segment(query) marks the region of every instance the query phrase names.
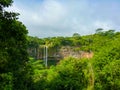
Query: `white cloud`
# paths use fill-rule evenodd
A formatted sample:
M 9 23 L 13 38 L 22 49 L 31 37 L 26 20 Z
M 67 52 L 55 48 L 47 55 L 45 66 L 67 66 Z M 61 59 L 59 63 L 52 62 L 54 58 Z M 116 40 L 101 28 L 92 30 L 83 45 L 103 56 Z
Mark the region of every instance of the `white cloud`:
M 59 36 L 67 36 L 71 35 L 76 32 L 77 32 L 83 35 L 84 34 L 94 33 L 95 29 L 99 28 L 110 29 L 116 29 L 120 28 L 119 25 L 120 21 L 119 20 L 120 16 L 119 15 L 120 13 L 118 12 L 120 7 L 120 4 L 117 3 L 117 6 L 113 4 L 109 4 L 114 6 L 116 7 L 109 8 L 109 5 L 107 6 L 103 4 L 105 2 L 98 3 L 101 1 L 95 3 L 91 0 L 93 2 L 91 2 L 88 0 L 42 0 L 41 2 L 37 2 L 37 0 L 32 0 L 32 4 L 30 6 L 29 3 L 30 3 L 29 0 L 25 3 L 24 2 L 26 1 L 22 0 L 21 2 L 17 0 L 15 0 L 13 5 L 12 10 L 20 13 L 20 21 L 21 21 L 26 25 L 28 30 L 29 30 L 29 35 L 32 35 L 40 37 Z M 101 7 L 99 6 L 104 5 Z
M 103 28 L 105 30 L 114 29 L 115 28 L 114 23 L 113 23 L 109 21 L 108 22 L 106 21 L 107 22 L 103 21 L 97 21 L 94 23 L 94 27 L 97 29 L 98 28 Z
M 39 6 L 38 7 L 37 11 L 32 11 L 31 16 L 30 22 L 31 21 L 34 23 L 32 24 L 37 24 L 41 26 L 41 25 L 45 25 L 48 26 L 46 25 L 50 26 L 53 25 L 57 23 L 59 23 L 59 22 L 63 17 L 64 19 L 64 17 L 66 14 L 64 6 L 63 6 L 59 3 L 55 1 L 47 0 L 46 0 Z

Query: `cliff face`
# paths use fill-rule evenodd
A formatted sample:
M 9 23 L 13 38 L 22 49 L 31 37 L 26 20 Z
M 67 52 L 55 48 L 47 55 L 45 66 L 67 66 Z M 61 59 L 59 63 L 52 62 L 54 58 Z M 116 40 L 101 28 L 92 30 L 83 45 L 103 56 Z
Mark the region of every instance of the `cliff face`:
M 60 60 L 66 57 L 83 58 L 92 58 L 93 56 L 93 52 L 87 52 L 79 50 L 78 47 L 62 46 L 64 47 L 58 48 L 48 48 L 48 60 Z M 38 48 L 29 48 L 28 51 L 29 55 L 35 58 L 36 59 L 44 59 L 45 55 L 44 57 L 45 53 L 44 50 L 45 52 L 44 48 L 40 48 L 42 47 Z
M 62 47 L 59 52 L 60 54 L 63 58 L 68 57 L 81 58 L 92 58 L 93 56 L 93 52 L 87 52 L 79 50 L 76 50 L 77 47 L 73 47 L 65 46 L 67 47 Z

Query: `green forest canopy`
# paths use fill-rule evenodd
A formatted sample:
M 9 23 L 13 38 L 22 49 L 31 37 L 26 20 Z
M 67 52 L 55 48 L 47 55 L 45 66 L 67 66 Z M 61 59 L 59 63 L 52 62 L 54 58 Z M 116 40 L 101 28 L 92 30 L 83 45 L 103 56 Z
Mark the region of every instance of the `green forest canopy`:
M 89 52 L 89 51 L 94 53 L 94 54 L 93 58 L 87 59 L 82 59 L 68 58 L 60 61 L 60 63 L 56 66 L 44 71 L 44 69 L 41 69 L 37 71 L 35 71 L 35 73 L 40 72 L 42 73 L 36 74 L 39 76 L 35 76 L 35 82 L 39 85 L 35 87 L 38 88 L 44 88 L 43 90 L 47 88 L 47 89 L 52 90 L 81 90 L 85 89 L 90 90 L 96 89 L 94 90 L 107 90 L 105 89 L 114 90 L 118 90 L 120 89 L 119 84 L 120 86 L 120 64 L 120 52 L 119 54 L 120 48 L 120 42 L 119 44 L 120 38 L 120 32 L 115 32 L 115 30 L 110 30 L 104 31 L 103 29 L 98 32 L 98 29 L 97 29 L 95 34 L 82 36 L 74 34 L 73 35 L 72 37 L 57 37 L 45 38 L 41 39 L 37 37 L 30 37 L 29 35 L 28 39 L 29 43 L 28 42 L 28 47 L 35 47 L 34 45 L 40 46 L 45 44 L 48 45 L 53 48 L 65 46 L 70 46 L 79 47 L 79 50 L 85 51 Z M 36 78 L 40 76 L 38 75 L 43 75 L 44 78 Z M 45 73 L 45 77 L 44 75 Z M 44 84 L 43 82 L 44 80 Z

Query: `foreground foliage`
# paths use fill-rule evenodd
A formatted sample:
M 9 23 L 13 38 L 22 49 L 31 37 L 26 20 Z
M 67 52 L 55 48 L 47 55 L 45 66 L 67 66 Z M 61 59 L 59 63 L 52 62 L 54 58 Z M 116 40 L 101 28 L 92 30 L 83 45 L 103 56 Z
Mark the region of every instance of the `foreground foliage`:
M 29 75 L 30 71 L 28 67 L 27 63 L 29 59 L 28 60 L 27 47 L 27 38 L 26 40 L 27 35 L 27 31 L 25 26 L 19 21 L 18 20 L 18 13 L 10 12 L 5 11 L 5 8 L 10 6 L 11 5 L 13 1 L 11 0 L 0 0 L 0 90 L 27 90 L 31 87 L 28 86 L 31 84 L 31 76 Z

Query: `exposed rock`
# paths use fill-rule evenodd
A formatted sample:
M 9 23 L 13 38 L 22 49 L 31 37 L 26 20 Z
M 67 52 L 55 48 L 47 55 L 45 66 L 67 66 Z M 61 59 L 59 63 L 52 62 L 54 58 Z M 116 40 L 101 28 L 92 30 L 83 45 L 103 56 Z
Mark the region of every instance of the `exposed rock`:
M 74 50 L 79 47 L 62 46 L 64 47 L 58 48 L 48 48 L 48 60 L 60 60 L 66 57 L 82 58 L 92 58 L 94 54 L 92 53 L 94 52 L 87 52 L 79 50 Z M 45 55 L 44 57 L 44 48 L 36 48 L 38 49 L 34 48 L 30 49 L 32 48 L 28 49 L 28 51 L 29 55 L 36 58 L 37 59 L 44 59 Z
M 82 51 L 78 50 L 80 51 L 75 51 L 75 47 L 71 47 L 68 46 L 64 47 L 61 48 L 59 53 L 60 53 L 63 58 L 68 57 L 81 58 L 92 58 L 93 56 L 93 52 L 88 52 Z

